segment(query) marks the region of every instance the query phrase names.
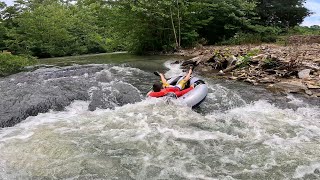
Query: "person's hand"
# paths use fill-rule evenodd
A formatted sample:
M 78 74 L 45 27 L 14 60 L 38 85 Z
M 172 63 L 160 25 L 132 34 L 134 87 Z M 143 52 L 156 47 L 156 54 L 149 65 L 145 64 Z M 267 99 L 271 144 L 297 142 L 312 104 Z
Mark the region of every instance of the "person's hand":
M 189 86 L 193 88 L 194 88 L 194 84 L 193 84 L 191 85 Z

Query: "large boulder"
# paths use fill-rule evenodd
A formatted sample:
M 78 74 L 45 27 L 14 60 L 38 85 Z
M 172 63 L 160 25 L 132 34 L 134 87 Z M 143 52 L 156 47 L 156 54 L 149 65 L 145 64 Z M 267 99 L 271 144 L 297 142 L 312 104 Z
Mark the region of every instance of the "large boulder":
M 135 87 L 130 84 L 122 82 L 111 83 L 110 89 L 105 89 L 101 87 L 96 87 L 91 93 L 91 101 L 88 107 L 90 111 L 93 111 L 97 109 L 95 108 L 106 109 L 113 109 L 118 106 L 122 106 L 126 104 L 130 104 L 141 101 L 142 99 L 140 95 L 140 93 Z
M 96 82 L 90 81 L 88 76 L 92 76 L 96 72 L 100 71 L 102 69 L 95 67 L 83 67 L 78 69 L 73 67 L 69 69 L 67 68 L 56 69 L 58 68 L 44 70 L 42 69 L 33 72 L 21 73 L 13 75 L 3 79 L 0 83 L 0 127 L 12 126 L 20 122 L 30 116 L 35 116 L 39 113 L 47 112 L 51 109 L 59 111 L 63 109 L 75 100 L 89 100 L 88 91 L 89 88 L 97 84 Z
M 133 69 L 132 72 L 126 73 L 126 69 L 109 67 L 104 65 L 85 65 L 83 66 L 77 66 L 46 68 L 38 69 L 32 72 L 24 72 L 0 79 L 0 127 L 6 127 L 15 125 L 28 117 L 33 116 L 53 110 L 60 111 L 76 100 L 91 101 L 88 108 L 91 110 L 98 108 L 112 108 L 130 103 L 134 103 L 141 100 L 140 91 L 132 85 L 126 82 L 141 84 L 135 77 L 141 74 Z M 131 73 L 138 73 L 137 75 Z

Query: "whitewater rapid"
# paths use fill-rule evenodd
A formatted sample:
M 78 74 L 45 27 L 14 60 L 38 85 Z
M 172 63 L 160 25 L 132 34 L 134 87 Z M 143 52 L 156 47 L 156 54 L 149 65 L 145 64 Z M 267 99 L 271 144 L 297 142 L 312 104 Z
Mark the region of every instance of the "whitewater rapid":
M 173 101 L 168 103 L 162 99 L 149 99 L 144 96 L 153 82 L 145 83 L 146 79 L 157 80 L 151 73 L 131 67 L 119 66 L 105 68 L 93 75 L 92 82 L 102 73 L 117 78 L 117 81 L 99 82 L 98 88 L 111 90 L 110 97 L 105 95 L 106 99 L 117 96 L 116 90 L 112 89 L 113 84 L 120 81 L 124 83 L 127 88 L 134 89 L 140 94 L 141 100 L 123 105 L 116 105 L 106 109 L 97 108 L 93 111 L 88 110 L 91 101 L 74 101 L 62 111 L 51 110 L 28 118 L 15 126 L 0 129 L 0 179 L 229 179 L 320 179 L 320 105 L 307 103 L 305 99 L 290 95 L 279 101 L 270 94 L 257 94 L 266 90 L 252 90 L 248 87 L 227 82 L 205 79 L 209 87 L 209 93 L 206 100 L 195 110 Z M 168 61 L 165 65 L 169 68 L 167 76 L 183 72 L 178 65 L 171 65 Z M 92 98 L 92 93 L 95 87 L 90 87 L 87 95 Z M 249 91 L 241 93 L 244 87 Z M 256 95 L 246 95 L 251 92 Z

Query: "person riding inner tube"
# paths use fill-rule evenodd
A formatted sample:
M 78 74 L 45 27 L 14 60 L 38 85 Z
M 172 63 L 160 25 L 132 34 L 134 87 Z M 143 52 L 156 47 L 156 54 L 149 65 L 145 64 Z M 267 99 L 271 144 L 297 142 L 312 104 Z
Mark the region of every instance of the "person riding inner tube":
M 167 81 L 165 77 L 162 73 L 155 72 L 156 75 L 160 76 L 161 80 L 162 83 L 157 83 L 153 84 L 153 91 L 149 92 L 147 95 L 147 96 L 152 97 L 162 97 L 168 94 L 169 93 L 175 93 L 177 97 L 183 96 L 185 94 L 192 90 L 194 87 L 192 84 L 188 89 L 184 89 L 186 85 L 186 84 L 190 79 L 192 73 L 193 67 L 190 67 L 189 71 L 185 77 L 176 85 L 170 85 Z

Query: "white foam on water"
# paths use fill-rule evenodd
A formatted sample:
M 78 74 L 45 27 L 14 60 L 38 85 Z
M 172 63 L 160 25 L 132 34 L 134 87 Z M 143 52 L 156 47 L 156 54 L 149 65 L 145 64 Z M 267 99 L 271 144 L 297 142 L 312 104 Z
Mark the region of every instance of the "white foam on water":
M 295 171 L 293 178 L 302 178 L 306 175 L 311 174 L 313 174 L 316 169 L 318 169 L 320 172 L 320 161 L 316 162 L 313 162 L 308 165 L 306 165 L 298 166 Z
M 166 61 L 164 65 L 170 70 L 166 72 L 165 75 L 168 78 L 174 77 L 179 75 L 183 75 L 187 74 L 183 72 L 181 68 L 181 64 L 172 63 L 174 62 L 172 61 Z
M 137 68 L 122 66 L 113 66 L 109 69 L 114 70 L 115 70 L 119 73 L 123 75 L 132 75 L 133 72 L 137 72 L 143 74 L 147 74 L 146 72 L 141 70 Z
M 141 102 L 118 107 L 114 110 L 99 110 L 92 112 L 87 111 L 88 102 L 75 102 L 62 112 L 51 112 L 32 117 L 14 127 L 2 129 L 0 133 L 0 156 L 5 165 L 4 169 L 22 169 L 28 172 L 33 172 L 25 177 L 32 177 L 35 173 L 39 173 L 46 177 L 52 177 L 53 170 L 48 167 L 52 166 L 58 178 L 69 178 L 78 174 L 74 171 L 64 174 L 62 169 L 81 169 L 81 162 L 88 161 L 99 161 L 100 166 L 104 168 L 109 166 L 103 162 L 108 162 L 112 159 L 117 158 L 123 159 L 125 164 L 129 163 L 131 171 L 135 171 L 133 167 L 138 167 L 154 165 L 159 173 L 152 178 L 166 178 L 173 174 L 188 178 L 214 179 L 213 172 L 228 171 L 229 166 L 234 168 L 232 174 L 225 174 L 222 178 L 235 177 L 240 174 L 266 173 L 275 167 L 281 166 L 280 156 L 285 161 L 302 164 L 309 162 L 301 157 L 308 153 L 309 158 L 318 158 L 318 150 L 309 150 L 318 146 L 320 126 L 316 120 L 319 116 L 319 107 L 301 108 L 295 111 L 290 109 L 280 109 L 265 101 L 258 101 L 248 105 L 231 109 L 223 113 L 215 112 L 205 116 L 193 112 L 190 108 L 173 104 L 167 104 L 163 99 L 148 99 Z M 296 167 L 286 177 L 303 177 L 303 172 L 310 173 L 306 166 Z M 200 160 L 212 154 L 223 166 L 216 167 L 212 161 Z M 146 178 L 149 171 L 147 167 L 141 175 L 134 173 L 129 176 L 135 178 Z M 113 166 L 119 171 L 125 171 L 122 167 L 126 165 L 113 162 Z M 99 158 L 102 154 L 109 160 Z M 206 142 L 214 142 L 214 147 Z M 244 147 L 253 146 L 245 151 Z M 230 148 L 224 149 L 228 143 Z M 39 165 L 43 166 L 48 168 L 40 168 Z M 169 170 L 175 167 L 176 171 Z M 232 149 L 232 154 L 228 153 Z M 131 161 L 126 161 L 127 157 Z M 247 166 L 242 165 L 244 162 Z
M 118 107 L 114 110 L 99 110 L 92 112 L 87 111 L 88 102 L 75 102 L 63 112 L 52 112 L 40 114 L 35 117 L 30 117 L 23 122 L 13 127 L 2 129 L 1 134 L 0 149 L 2 162 L 6 162 L 6 166 L 15 169 L 22 169 L 35 173 L 39 173 L 50 177 L 53 172 L 49 168 L 44 170 L 40 165 L 48 167 L 50 165 L 58 165 L 66 162 L 66 166 L 71 165 L 67 168 L 80 168 L 79 164 L 73 165 L 69 164 L 68 161 L 84 155 L 90 157 L 88 150 L 81 151 L 86 148 L 86 142 L 91 147 L 97 140 L 101 139 L 112 144 L 125 143 L 131 146 L 137 141 L 141 143 L 147 141 L 155 135 L 167 134 L 165 136 L 173 138 L 206 139 L 215 138 L 210 133 L 202 132 L 194 133 L 189 129 L 180 131 L 168 126 L 175 126 L 174 123 L 183 123 L 178 120 L 182 118 L 186 121 L 185 116 L 177 117 L 177 110 L 184 114 L 191 108 L 181 106 L 177 109 L 176 105 L 168 105 L 161 99 L 149 99 L 149 100 L 134 104 L 129 104 L 122 107 Z M 163 132 L 162 127 L 168 127 L 172 130 L 168 136 L 168 132 Z M 195 113 L 191 113 L 198 119 L 200 116 Z M 54 169 L 62 174 L 62 169 Z M 42 158 L 36 157 L 40 155 L 36 152 L 40 152 Z M 33 162 L 27 166 L 23 163 Z M 17 153 L 22 156 L 16 157 Z M 86 139 L 83 144 L 82 139 Z M 152 130 L 156 130 L 157 134 Z M 89 137 L 97 137 L 92 139 Z
M 223 86 L 219 84 L 208 84 L 209 91 L 208 96 L 208 98 L 212 98 L 210 99 L 215 100 L 221 99 L 222 100 L 218 102 L 221 104 L 226 105 L 232 108 L 239 106 L 241 103 L 241 105 L 245 105 L 246 103 L 239 94 L 238 94 Z
M 300 106 L 306 105 L 305 101 L 304 103 L 303 100 L 299 99 L 300 98 L 295 97 L 291 94 L 287 95 L 287 98 L 291 100 L 292 101 L 287 102 L 293 104 Z
M 282 179 L 305 178 L 308 174 L 318 177 L 315 172 L 319 168 L 320 156 L 320 107 L 308 106 L 303 106 L 296 109 L 284 109 L 262 100 L 246 104 L 239 95 L 220 85 L 209 85 L 210 90 L 209 99 L 224 99 L 220 101 L 231 105 L 229 109 L 224 111 L 217 110 L 205 115 L 198 114 L 191 109 L 175 101 L 169 102 L 161 98 L 148 98 L 144 101 L 133 104 L 129 104 L 110 110 L 98 109 L 92 112 L 87 110 L 89 102 L 77 101 L 68 106 L 65 111 L 58 112 L 52 111 L 28 118 L 16 126 L 0 129 L 0 179 L 33 179 L 37 178 L 50 179 L 153 179 L 173 179 L 177 178 L 196 179 L 263 179 L 267 177 L 271 179 Z M 126 67 L 113 67 L 117 71 L 127 73 Z M 99 85 L 108 87 L 112 81 Z M 174 75 L 180 70 L 176 68 Z
M 90 102 L 80 101 L 75 101 L 75 102 L 70 105 L 71 106 L 66 107 L 66 111 L 56 112 L 58 111 L 51 111 L 47 113 L 40 113 L 36 116 L 31 116 L 29 117 L 21 123 L 18 124 L 13 127 L 10 127 L 1 129 L 0 134 L 0 142 L 4 142 L 9 139 L 5 137 L 15 138 L 20 136 L 13 135 L 13 136 L 9 134 L 18 132 L 21 133 L 21 137 L 30 137 L 30 132 L 32 136 L 31 131 L 39 126 L 47 124 L 55 123 L 59 121 L 63 121 L 66 119 L 71 120 L 77 120 L 72 118 L 74 117 L 80 116 L 84 114 L 89 114 L 92 112 L 88 111 L 87 111 L 89 103 Z

